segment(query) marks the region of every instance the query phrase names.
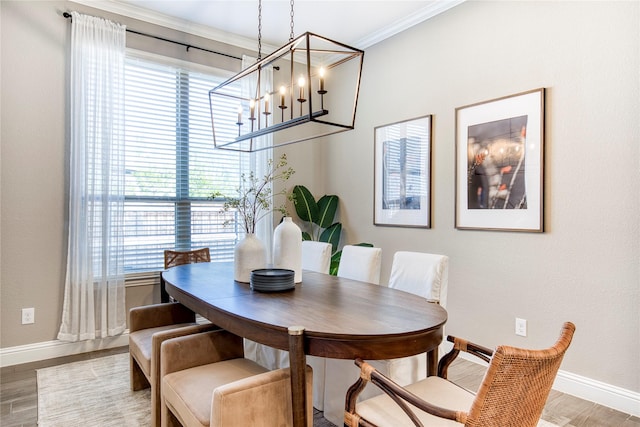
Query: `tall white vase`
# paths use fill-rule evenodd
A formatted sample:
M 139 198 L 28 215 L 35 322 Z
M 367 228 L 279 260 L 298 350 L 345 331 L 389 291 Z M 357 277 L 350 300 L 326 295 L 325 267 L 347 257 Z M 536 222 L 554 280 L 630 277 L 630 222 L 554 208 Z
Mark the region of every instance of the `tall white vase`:
M 285 217 L 281 223 L 274 229 L 273 248 L 273 264 L 274 268 L 279 268 L 294 270 L 294 280 L 296 284 L 302 282 L 302 234 L 300 228 L 293 222 L 291 217 Z
M 253 234 L 246 234 L 245 238 L 237 243 L 234 250 L 234 280 L 239 282 L 250 283 L 250 279 L 252 270 L 266 268 L 266 249 L 264 243 Z

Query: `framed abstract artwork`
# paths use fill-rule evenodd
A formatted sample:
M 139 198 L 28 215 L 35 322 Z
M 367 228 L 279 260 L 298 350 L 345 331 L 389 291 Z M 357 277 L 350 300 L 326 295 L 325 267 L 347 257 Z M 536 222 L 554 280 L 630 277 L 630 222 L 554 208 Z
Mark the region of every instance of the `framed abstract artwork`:
M 456 206 L 455 228 L 460 229 L 471 229 L 543 232 L 544 170 L 544 88 L 462 107 L 456 109 Z
M 374 224 L 384 226 L 412 227 L 431 228 L 431 133 L 432 115 L 424 116 L 374 128 Z

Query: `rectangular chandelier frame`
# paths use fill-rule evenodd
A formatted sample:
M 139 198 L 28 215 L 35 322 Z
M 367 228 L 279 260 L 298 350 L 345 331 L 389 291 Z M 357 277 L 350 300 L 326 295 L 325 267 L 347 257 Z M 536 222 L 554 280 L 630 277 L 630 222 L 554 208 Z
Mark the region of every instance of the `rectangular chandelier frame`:
M 250 152 L 296 143 L 354 129 L 364 52 L 360 50 L 312 33 L 306 32 L 214 88 L 209 92 L 214 141 L 214 146 L 219 149 Z M 269 144 L 259 143 L 259 139 L 271 134 L 272 138 Z

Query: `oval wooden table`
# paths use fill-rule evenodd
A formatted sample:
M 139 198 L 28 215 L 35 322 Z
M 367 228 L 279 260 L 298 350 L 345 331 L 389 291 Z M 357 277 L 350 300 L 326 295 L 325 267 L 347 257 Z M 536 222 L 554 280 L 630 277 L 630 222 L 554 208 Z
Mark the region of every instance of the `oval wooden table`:
M 437 365 L 437 347 L 442 340 L 447 314 L 443 308 L 415 295 L 390 288 L 304 270 L 303 279 L 293 290 L 269 293 L 253 291 L 248 284 L 235 282 L 233 278 L 233 263 L 212 263 L 191 264 L 174 267 L 162 273 L 169 294 L 184 305 L 219 326 L 235 334 L 263 344 L 290 352 L 294 427 L 306 427 L 306 401 L 304 368 L 306 364 L 305 355 L 343 359 L 385 359 L 409 356 L 427 352 L 428 375 L 435 375 Z

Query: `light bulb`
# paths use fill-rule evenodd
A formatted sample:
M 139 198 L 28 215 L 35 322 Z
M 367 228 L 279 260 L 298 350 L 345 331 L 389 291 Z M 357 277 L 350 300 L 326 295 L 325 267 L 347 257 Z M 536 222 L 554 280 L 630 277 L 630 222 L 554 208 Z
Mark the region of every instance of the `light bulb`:
M 285 106 L 285 101 L 286 89 L 284 85 L 283 84 L 280 88 L 280 106 L 283 107 Z
M 300 102 L 304 102 L 304 86 L 306 82 L 305 81 L 304 77 L 300 77 L 298 81 L 299 89 L 299 99 L 298 99 Z

